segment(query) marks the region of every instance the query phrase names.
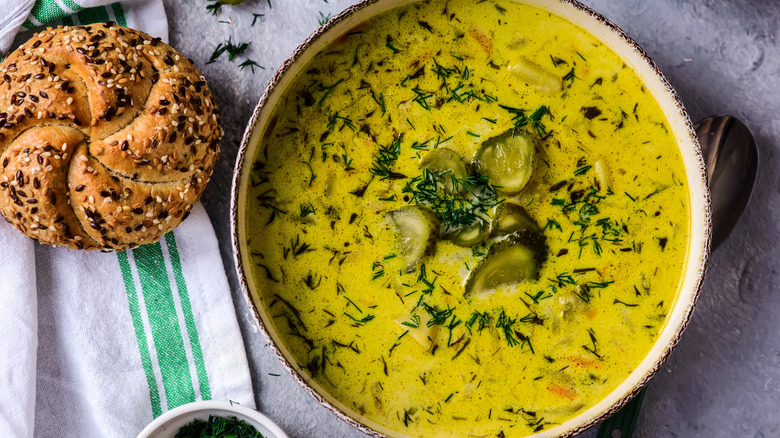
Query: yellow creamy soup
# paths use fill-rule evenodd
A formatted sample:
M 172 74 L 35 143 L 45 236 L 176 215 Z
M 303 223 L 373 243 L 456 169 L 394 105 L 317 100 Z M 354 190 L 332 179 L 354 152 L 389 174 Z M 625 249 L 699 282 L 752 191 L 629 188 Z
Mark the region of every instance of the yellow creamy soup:
M 354 29 L 317 54 L 285 91 L 263 137 L 252 171 L 247 230 L 260 302 L 293 358 L 293 365 L 351 410 L 379 425 L 412 436 L 522 436 L 553 427 L 592 406 L 617 387 L 647 354 L 674 303 L 687 250 L 689 205 L 681 157 L 660 108 L 638 78 L 615 53 L 582 29 L 544 11 L 511 1 L 428 1 L 392 10 Z

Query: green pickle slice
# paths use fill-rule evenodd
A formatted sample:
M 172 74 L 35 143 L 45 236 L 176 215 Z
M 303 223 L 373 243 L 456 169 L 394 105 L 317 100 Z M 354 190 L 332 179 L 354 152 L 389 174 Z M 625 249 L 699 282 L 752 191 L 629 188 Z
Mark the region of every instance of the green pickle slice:
M 539 268 L 546 255 L 546 247 L 543 236 L 538 233 L 527 231 L 510 235 L 507 239 L 492 246 L 485 257 L 480 263 L 470 274 L 466 281 L 464 295 L 468 296 L 490 292 L 502 286 L 509 286 L 525 282 L 538 280 Z
M 438 148 L 428 153 L 421 161 L 421 167 L 425 168 L 440 175 L 439 181 L 449 193 L 455 193 L 455 184 L 452 177 L 459 179 L 465 179 L 468 175 L 466 165 L 460 155 L 448 148 Z
M 441 225 L 439 219 L 431 209 L 420 205 L 413 205 L 389 212 L 388 215 L 397 233 L 396 237 L 398 248 L 407 272 L 413 272 L 424 256 L 433 253 Z
M 539 232 L 540 230 L 536 222 L 526 211 L 523 207 L 518 204 L 510 202 L 503 202 L 497 207 L 492 219 L 488 238 L 494 239 L 508 235 L 517 232 L 526 231 Z
M 480 172 L 487 176 L 489 182 L 496 187 L 498 192 L 509 195 L 517 194 L 525 187 L 531 177 L 534 166 L 535 140 L 526 131 L 510 129 L 509 131 L 484 141 L 476 153 L 474 163 Z
M 480 221 L 469 226 L 463 226 L 451 232 L 447 232 L 443 237 L 451 241 L 457 245 L 464 247 L 471 247 L 479 244 L 483 242 L 485 234 L 485 227 Z

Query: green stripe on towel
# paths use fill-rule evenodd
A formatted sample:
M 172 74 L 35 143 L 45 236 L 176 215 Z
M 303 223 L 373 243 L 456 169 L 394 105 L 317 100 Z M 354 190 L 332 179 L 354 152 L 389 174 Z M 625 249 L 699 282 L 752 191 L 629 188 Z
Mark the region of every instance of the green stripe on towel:
M 83 7 L 72 0 L 62 0 L 62 3 L 68 8 L 75 12 L 77 12 L 85 8 L 83 8 Z M 43 0 L 46 1 L 53 1 L 51 0 Z
M 56 2 L 52 0 L 37 0 L 35 3 L 31 11 L 32 16 L 41 23 L 46 23 L 60 19 L 68 14 L 62 10 Z
M 211 394 L 202 351 L 186 284 L 183 274 L 182 267 L 174 234 L 172 232 L 167 234 L 164 238 L 167 246 L 180 300 L 197 374 L 198 382 L 200 387 L 201 399 L 206 400 L 211 400 Z
M 147 313 L 156 350 L 168 407 L 170 409 L 195 400 L 192 378 L 184 347 L 184 343 L 176 312 L 171 285 L 167 272 L 160 243 L 144 245 L 132 250 L 142 289 Z
M 86 25 L 84 24 L 102 23 L 109 21 L 109 16 L 106 7 L 102 6 L 97 7 L 88 8 L 81 11 L 77 13 L 78 18 L 82 25 Z
M 132 275 L 131 269 L 126 252 L 118 252 L 117 254 L 128 298 L 129 307 L 138 345 L 142 363 L 149 389 L 153 417 L 158 417 L 162 412 L 159 391 L 153 370 L 139 305 L 137 293 Z
M 127 27 L 127 23 L 123 8 L 121 3 L 112 3 L 111 5 L 116 21 L 119 25 Z

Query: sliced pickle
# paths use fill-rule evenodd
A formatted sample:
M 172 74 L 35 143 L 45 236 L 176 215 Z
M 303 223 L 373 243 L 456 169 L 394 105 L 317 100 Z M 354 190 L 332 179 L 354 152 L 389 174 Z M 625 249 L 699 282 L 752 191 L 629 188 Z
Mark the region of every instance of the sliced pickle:
M 424 256 L 433 252 L 440 229 L 440 221 L 434 212 L 425 206 L 415 205 L 392 211 L 388 214 L 397 232 L 397 240 L 398 248 L 407 272 L 413 272 Z
M 510 202 L 503 202 L 497 208 L 493 216 L 491 223 L 490 232 L 488 238 L 493 239 L 505 236 L 516 232 L 529 231 L 538 233 L 540 231 L 539 227 L 532 217 L 527 213 L 523 207 L 518 204 Z
M 471 247 L 480 244 L 484 240 L 485 230 L 485 226 L 480 222 L 471 225 L 458 228 L 450 232 L 445 233 L 444 238 L 451 241 L 457 245 L 464 247 Z
M 430 152 L 422 159 L 421 166 L 441 175 L 439 183 L 441 183 L 449 193 L 455 193 L 455 185 L 453 182 L 453 177 L 460 179 L 465 179 L 468 175 L 467 169 L 462 157 L 458 154 L 450 149 L 446 148 L 438 148 Z
M 538 233 L 524 232 L 510 235 L 507 239 L 491 247 L 486 256 L 470 274 L 465 284 L 465 295 L 483 294 L 494 290 L 501 286 L 508 286 L 538 279 L 539 268 L 546 255 L 546 250 L 543 237 Z
M 540 91 L 547 93 L 553 93 L 561 90 L 563 85 L 562 79 L 554 74 L 549 72 L 526 59 L 522 57 L 518 57 L 515 62 L 508 66 L 509 73 L 522 80 L 528 84 L 535 87 Z
M 500 135 L 489 139 L 482 143 L 476 154 L 474 163 L 482 174 L 486 175 L 490 184 L 497 186 L 497 190 L 503 194 L 512 195 L 521 191 L 526 185 L 531 177 L 534 165 L 535 145 L 534 139 L 525 131 L 512 129 Z

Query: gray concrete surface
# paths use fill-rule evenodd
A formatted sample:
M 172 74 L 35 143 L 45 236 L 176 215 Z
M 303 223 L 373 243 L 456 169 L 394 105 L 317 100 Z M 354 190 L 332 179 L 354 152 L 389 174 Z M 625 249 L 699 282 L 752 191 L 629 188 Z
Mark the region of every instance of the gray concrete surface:
M 728 113 L 741 118 L 756 134 L 762 160 L 752 202 L 731 237 L 712 257 L 702 297 L 683 340 L 659 375 L 651 382 L 636 437 L 780 437 L 780 296 L 778 292 L 780 244 L 780 185 L 777 150 L 780 145 L 780 48 L 777 43 L 780 2 L 765 0 L 585 0 L 587 4 L 623 28 L 655 59 L 681 96 L 694 121 L 711 114 Z M 223 154 L 203 200 L 216 229 L 250 361 L 258 406 L 294 437 L 357 437 L 364 436 L 323 409 L 292 380 L 269 350 L 249 314 L 238 287 L 231 254 L 228 210 L 230 186 L 236 153 L 246 123 L 269 78 L 291 51 L 319 26 L 318 19 L 345 9 L 350 0 L 270 0 L 247 0 L 238 7 L 226 6 L 218 17 L 207 15 L 205 0 L 165 0 L 173 45 L 195 60 L 217 97 L 226 133 L 223 143 Z M 205 65 L 217 43 L 228 39 L 253 42 L 247 56 L 266 68 L 253 73 L 225 60 Z M 253 13 L 265 15 L 252 26 Z M 594 437 L 593 429 L 581 436 Z

